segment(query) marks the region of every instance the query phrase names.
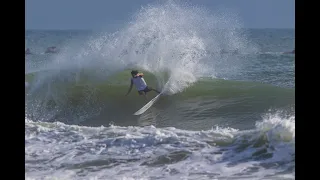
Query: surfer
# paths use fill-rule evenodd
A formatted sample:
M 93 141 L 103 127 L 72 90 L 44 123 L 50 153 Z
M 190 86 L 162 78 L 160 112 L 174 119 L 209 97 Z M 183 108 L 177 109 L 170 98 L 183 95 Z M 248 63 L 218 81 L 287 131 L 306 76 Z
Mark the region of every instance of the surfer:
M 295 54 L 295 49 L 293 51 L 287 52 L 282 53 L 284 54 Z
M 58 49 L 54 46 L 50 47 L 48 47 L 45 52 L 46 53 L 58 53 Z
M 29 48 L 28 47 L 25 51 L 25 54 L 28 55 L 32 54 Z
M 144 76 L 143 73 L 140 73 L 136 70 L 132 70 L 131 73 L 132 77 L 131 79 L 131 83 L 128 91 L 126 95 L 124 96 L 126 96 L 131 92 L 133 85 L 135 85 L 139 95 L 144 95 L 145 99 L 147 100 L 146 92 L 154 91 L 160 94 L 160 92 L 147 85 L 143 77 Z

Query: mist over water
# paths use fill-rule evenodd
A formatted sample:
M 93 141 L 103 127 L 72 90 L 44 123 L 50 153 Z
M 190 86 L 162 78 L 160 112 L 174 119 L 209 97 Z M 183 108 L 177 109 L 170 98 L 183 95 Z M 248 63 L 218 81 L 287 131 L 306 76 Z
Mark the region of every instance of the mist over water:
M 224 13 L 216 14 L 210 14 L 206 9 L 186 4 L 178 4 L 173 1 L 167 1 L 166 3 L 143 7 L 124 28 L 112 34 L 108 33 L 96 37 L 85 43 L 80 47 L 75 46 L 76 49 L 68 48 L 68 51 L 58 55 L 49 67 L 60 71 L 52 76 L 70 76 L 70 72 L 93 69 L 94 73 L 90 76 L 103 80 L 113 73 L 134 68 L 144 71 L 149 71 L 157 76 L 159 85 L 163 86 L 166 82 L 162 74 L 164 72 L 168 72 L 170 81 L 168 87 L 168 93 L 174 94 L 180 92 L 194 82 L 200 77 L 212 77 L 219 73 L 219 71 L 227 71 L 222 67 L 238 66 L 242 63 L 234 60 L 228 60 L 228 56 L 221 56 L 222 51 L 242 53 L 254 52 L 257 49 L 247 39 L 241 28 L 242 28 L 235 16 L 228 16 Z M 61 75 L 60 70 L 68 70 Z M 235 68 L 229 70 L 234 72 Z
M 257 179 L 264 178 L 295 179 L 295 141 L 294 88 L 258 83 L 262 79 L 271 79 L 283 84 L 292 84 L 294 80 L 292 66 L 292 56 L 283 56 L 273 53 L 272 60 L 266 59 L 259 55 L 260 47 L 250 37 L 244 29 L 239 18 L 231 12 L 222 10 L 213 12 L 202 7 L 179 1 L 163 1 L 142 7 L 117 32 L 104 32 L 73 36 L 60 46 L 62 52 L 52 55 L 38 54 L 27 57 L 26 78 L 27 85 L 26 90 L 26 178 L 34 179 L 49 178 L 74 179 L 174 179 L 181 177 L 195 179 L 234 178 Z M 133 68 L 144 73 L 147 84 L 160 90 L 164 88 L 167 96 L 161 97 L 159 101 L 140 117 L 131 115 L 146 103 L 133 89 L 129 97 L 123 97 L 129 86 L 130 72 Z M 273 74 L 259 69 L 259 62 L 263 66 L 274 67 L 284 73 L 276 79 Z M 61 35 L 47 33 L 45 37 L 47 42 L 56 42 Z M 40 46 L 35 39 L 45 35 L 34 33 L 33 43 Z M 255 82 L 244 78 L 247 77 L 256 77 Z M 254 70 L 245 71 L 252 65 Z M 155 95 L 151 93 L 147 95 L 151 98 Z M 269 46 L 278 46 L 279 42 Z

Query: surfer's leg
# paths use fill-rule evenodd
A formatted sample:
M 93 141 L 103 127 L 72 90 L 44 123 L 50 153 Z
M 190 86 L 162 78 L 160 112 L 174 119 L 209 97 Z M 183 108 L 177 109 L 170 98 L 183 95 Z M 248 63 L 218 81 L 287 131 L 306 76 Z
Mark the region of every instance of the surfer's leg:
M 159 95 L 160 93 L 160 92 L 153 88 L 148 86 L 148 88 L 147 86 L 148 91 L 154 91 L 158 93 Z
M 142 90 L 143 91 L 138 91 L 139 95 L 143 95 L 146 100 L 148 100 L 146 94 L 146 92 Z
M 159 94 L 161 93 L 155 89 L 151 89 L 154 91 L 158 93 Z
M 147 95 L 146 97 L 146 93 L 143 93 L 143 95 L 146 101 L 147 99 L 148 101 Z

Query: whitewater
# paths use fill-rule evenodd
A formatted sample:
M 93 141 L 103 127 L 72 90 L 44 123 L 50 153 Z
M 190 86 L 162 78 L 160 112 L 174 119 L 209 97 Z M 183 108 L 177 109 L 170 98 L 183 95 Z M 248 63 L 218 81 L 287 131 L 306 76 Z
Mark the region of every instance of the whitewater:
M 295 113 L 294 56 L 280 53 L 294 48 L 294 30 L 250 30 L 243 28 L 241 21 L 235 13 L 226 10 L 212 11 L 200 6 L 173 1 L 145 5 L 131 17 L 117 31 L 111 32 L 57 31 L 26 31 L 26 44 L 34 54 L 26 56 L 25 131 L 25 179 L 295 179 Z M 147 102 L 133 90 L 129 96 L 124 96 L 130 85 L 130 72 L 133 68 L 143 72 L 148 85 L 161 90 L 167 82 L 165 89 L 167 96 L 161 97 L 157 103 L 140 116 L 131 115 Z M 53 44 L 61 50 L 56 54 L 43 54 L 44 50 Z M 150 99 L 157 94 L 148 93 Z

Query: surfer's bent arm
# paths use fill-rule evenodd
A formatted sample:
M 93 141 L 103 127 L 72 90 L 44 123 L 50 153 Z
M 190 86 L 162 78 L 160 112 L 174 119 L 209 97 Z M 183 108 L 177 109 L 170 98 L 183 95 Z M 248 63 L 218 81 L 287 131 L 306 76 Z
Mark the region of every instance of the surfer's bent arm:
M 124 96 L 127 96 L 131 91 L 133 86 L 133 82 L 131 78 L 131 83 L 128 91 L 126 95 Z

